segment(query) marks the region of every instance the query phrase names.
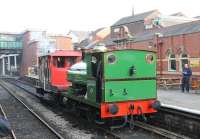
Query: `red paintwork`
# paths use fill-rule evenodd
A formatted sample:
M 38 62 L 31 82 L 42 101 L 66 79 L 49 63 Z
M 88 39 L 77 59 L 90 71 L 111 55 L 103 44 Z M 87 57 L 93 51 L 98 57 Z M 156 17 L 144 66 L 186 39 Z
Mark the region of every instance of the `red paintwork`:
M 67 81 L 67 71 L 69 67 L 61 68 L 57 68 L 52 66 L 51 69 L 51 84 L 52 86 L 56 86 L 59 90 L 66 90 L 71 84 L 71 83 Z
M 74 56 L 81 57 L 82 55 L 83 54 L 79 51 L 65 50 L 61 50 L 59 51 L 55 51 L 55 52 L 48 55 L 52 56 Z
M 57 87 L 59 91 L 62 91 L 67 89 L 71 84 L 71 82 L 68 82 L 67 77 L 67 72 L 68 70 L 71 66 L 67 60 L 65 58 L 65 66 L 62 68 L 57 68 L 53 63 L 53 57 L 61 56 L 68 57 L 77 57 L 76 62 L 80 61 L 82 56 L 82 53 L 78 51 L 61 50 L 57 51 L 53 52 L 55 53 L 51 53 L 47 55 L 44 56 L 47 57 L 48 57 L 48 62 L 50 70 L 51 78 L 50 77 L 50 82 L 51 86 Z
M 136 101 L 128 101 L 124 102 L 108 103 L 101 103 L 101 118 L 117 117 L 124 116 L 132 114 L 133 115 L 140 115 L 141 113 L 138 109 L 138 107 L 141 107 L 142 109 L 142 113 L 144 114 L 148 113 L 152 113 L 157 112 L 155 109 L 151 108 L 151 104 L 157 100 L 138 100 Z M 112 105 L 110 104 L 115 104 L 117 105 L 119 109 L 118 113 L 117 113 L 114 115 L 113 115 L 108 111 L 109 105 Z M 130 105 L 132 104 L 134 105 L 134 109 L 131 113 L 130 109 Z

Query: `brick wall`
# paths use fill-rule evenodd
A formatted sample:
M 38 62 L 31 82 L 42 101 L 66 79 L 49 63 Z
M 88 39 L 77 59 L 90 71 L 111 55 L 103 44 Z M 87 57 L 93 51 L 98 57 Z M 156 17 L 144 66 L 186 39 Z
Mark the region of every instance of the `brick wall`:
M 158 46 L 161 47 L 162 54 L 161 58 L 162 64 L 162 75 L 165 76 L 175 76 L 180 75 L 180 77 L 182 73 L 181 62 L 181 58 L 182 54 L 186 54 L 188 55 L 188 59 L 190 64 L 195 60 L 200 62 L 200 32 L 195 33 L 187 34 L 182 35 L 172 36 L 161 38 L 160 38 L 162 43 Z M 155 40 L 144 40 L 146 41 L 136 42 L 134 43 L 132 47 L 135 48 L 142 48 L 148 47 L 148 46 L 150 42 L 154 42 L 154 47 L 157 49 L 155 46 L 156 44 Z M 168 65 L 169 59 L 169 54 L 171 54 L 171 53 L 175 54 L 176 64 L 176 70 L 174 71 L 169 71 L 169 63 Z M 193 75 L 200 78 L 200 64 L 199 62 L 199 66 L 193 67 L 191 67 L 192 71 L 193 71 Z M 157 66 L 158 74 L 161 68 L 160 65 L 159 51 L 157 51 L 158 58 Z
M 57 36 L 55 37 L 56 41 L 56 48 L 58 49 L 69 50 L 73 50 L 72 43 L 72 39 L 70 37 L 62 36 Z
M 37 64 L 38 50 L 38 43 L 37 41 L 31 42 L 30 41 L 30 32 L 28 31 L 24 33 L 23 40 L 23 49 L 22 60 L 20 72 L 20 75 L 23 76 L 28 74 L 28 68 L 33 66 Z

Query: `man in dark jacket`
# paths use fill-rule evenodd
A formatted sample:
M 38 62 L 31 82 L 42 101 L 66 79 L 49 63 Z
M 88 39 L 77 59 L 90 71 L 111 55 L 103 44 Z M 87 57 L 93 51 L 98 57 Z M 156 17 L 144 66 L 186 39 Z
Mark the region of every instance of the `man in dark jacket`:
M 183 73 L 182 84 L 182 92 L 184 92 L 185 88 L 188 93 L 189 91 L 189 85 L 190 77 L 192 74 L 192 72 L 188 65 L 189 64 L 185 64 L 183 70 L 182 75 Z

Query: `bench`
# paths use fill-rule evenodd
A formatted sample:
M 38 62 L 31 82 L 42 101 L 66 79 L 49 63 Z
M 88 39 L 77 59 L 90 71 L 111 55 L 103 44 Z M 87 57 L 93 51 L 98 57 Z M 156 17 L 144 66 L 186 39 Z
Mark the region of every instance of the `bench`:
M 196 93 L 199 88 L 200 90 L 200 80 L 199 80 L 195 78 L 193 78 L 192 80 L 191 87 L 193 91 L 194 89 Z
M 180 87 L 181 83 L 181 78 L 159 78 L 158 80 L 158 84 L 159 86 L 164 88 L 167 89 L 174 87 L 178 87 L 176 86 Z

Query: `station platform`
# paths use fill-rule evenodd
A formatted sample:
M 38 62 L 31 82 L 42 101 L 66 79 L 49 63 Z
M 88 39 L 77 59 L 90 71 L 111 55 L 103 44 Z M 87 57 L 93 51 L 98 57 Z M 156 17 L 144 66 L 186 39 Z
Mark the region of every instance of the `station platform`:
M 5 76 L 0 76 L 0 79 L 18 79 L 19 77 L 20 76 L 15 76 L 3 75 Z
M 188 112 L 195 113 L 200 115 L 200 90 L 192 90 L 188 93 L 186 92 L 182 93 L 180 89 L 179 91 L 178 89 L 176 90 L 159 90 L 157 91 L 158 95 L 158 100 L 161 102 L 162 106 L 170 107 L 176 109 L 180 109 Z
M 39 76 L 37 75 L 25 75 L 24 77 L 32 79 L 37 79 L 35 80 L 39 79 Z

